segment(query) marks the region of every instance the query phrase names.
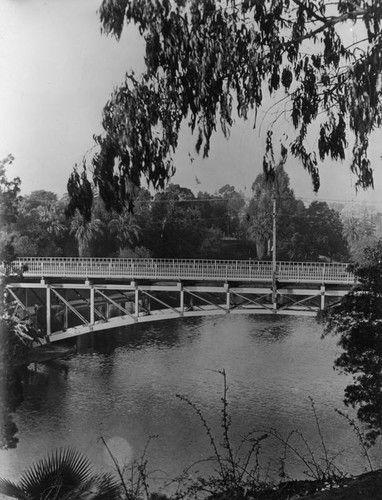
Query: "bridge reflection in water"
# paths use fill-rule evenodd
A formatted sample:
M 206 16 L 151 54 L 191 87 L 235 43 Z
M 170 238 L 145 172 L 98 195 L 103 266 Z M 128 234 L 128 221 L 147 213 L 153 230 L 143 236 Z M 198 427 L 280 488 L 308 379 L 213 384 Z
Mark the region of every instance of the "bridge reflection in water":
M 11 278 L 6 288 L 14 304 L 13 313 L 23 317 L 31 317 L 48 336 L 52 342 L 94 331 L 99 331 L 136 323 L 191 316 L 231 314 L 284 314 L 315 315 L 319 310 L 336 302 L 349 291 L 354 282 L 354 276 L 343 263 L 294 262 L 277 262 L 275 271 L 270 261 L 239 260 L 235 261 L 210 260 L 128 259 L 84 258 L 48 258 L 26 257 L 12 263 L 10 269 Z

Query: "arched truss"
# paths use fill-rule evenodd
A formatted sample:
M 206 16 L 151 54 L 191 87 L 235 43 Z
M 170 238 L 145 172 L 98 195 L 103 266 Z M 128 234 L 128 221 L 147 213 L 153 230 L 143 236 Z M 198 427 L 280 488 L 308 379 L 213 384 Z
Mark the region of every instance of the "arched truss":
M 276 287 L 272 286 L 272 281 L 260 283 L 224 282 L 218 280 L 214 282 L 176 281 L 149 282 L 145 280 L 124 281 L 118 280 L 87 279 L 83 281 L 64 279 L 43 278 L 38 281 L 25 279 L 12 281 L 6 287 L 13 306 L 13 314 L 25 318 L 29 317 L 44 333 L 45 340 L 53 342 L 95 331 L 99 331 L 139 323 L 186 317 L 231 314 L 259 314 L 316 315 L 319 310 L 336 302 L 350 290 L 350 284 L 338 283 L 283 283 L 277 280 Z

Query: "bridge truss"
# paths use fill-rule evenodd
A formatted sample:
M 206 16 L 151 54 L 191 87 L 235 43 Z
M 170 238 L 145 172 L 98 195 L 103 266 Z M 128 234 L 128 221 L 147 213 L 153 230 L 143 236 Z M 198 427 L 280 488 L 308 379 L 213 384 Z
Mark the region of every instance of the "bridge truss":
M 281 314 L 316 315 L 318 311 L 336 302 L 349 291 L 354 282 L 354 277 L 347 269 L 346 264 L 300 263 L 278 262 L 274 276 L 271 262 L 234 261 L 140 259 L 26 258 L 13 262 L 10 271 L 11 278 L 7 286 L 8 295 L 13 305 L 13 314 L 26 318 L 36 323 L 47 339 L 52 342 L 81 335 L 93 331 L 99 331 L 131 324 L 183 317 L 232 314 Z

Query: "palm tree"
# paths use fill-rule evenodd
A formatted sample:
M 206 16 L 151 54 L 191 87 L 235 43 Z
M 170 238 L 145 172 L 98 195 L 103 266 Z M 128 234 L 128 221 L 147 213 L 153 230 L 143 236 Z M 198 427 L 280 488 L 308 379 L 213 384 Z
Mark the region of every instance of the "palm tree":
M 254 219 L 251 225 L 248 229 L 248 234 L 251 240 L 255 241 L 256 247 L 257 259 L 262 260 L 267 251 L 267 244 L 271 237 L 272 233 L 272 221 L 270 213 L 261 212 L 254 215 Z
M 45 206 L 41 205 L 31 211 L 36 213 L 40 222 L 45 228 L 48 234 L 55 236 L 59 236 L 65 230 L 65 226 L 62 221 L 62 217 L 59 211 L 57 204 L 51 204 Z
M 78 244 L 78 251 L 80 257 L 90 257 L 91 251 L 91 244 L 94 239 L 96 235 L 101 235 L 103 231 L 103 224 L 101 220 L 93 218 L 89 222 L 85 221 L 84 217 L 78 213 L 72 218 L 71 229 L 71 233 L 74 234 Z
M 142 230 L 137 221 L 135 217 L 125 209 L 121 214 L 116 214 L 110 221 L 108 225 L 111 233 L 115 235 L 120 249 L 129 248 L 134 248 L 138 244 L 142 234 Z
M 95 474 L 88 459 L 77 451 L 67 448 L 57 450 L 50 455 L 34 464 L 22 474 L 19 484 L 0 478 L 0 493 L 6 496 L 22 500 L 70 500 L 75 499 L 112 500 L 121 498 L 120 485 L 110 473 Z

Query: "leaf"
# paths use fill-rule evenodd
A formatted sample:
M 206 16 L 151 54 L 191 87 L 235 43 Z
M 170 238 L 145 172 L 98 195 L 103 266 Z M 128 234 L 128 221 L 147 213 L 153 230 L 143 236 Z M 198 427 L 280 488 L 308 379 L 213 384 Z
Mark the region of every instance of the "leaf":
M 22 488 L 18 486 L 14 483 L 6 479 L 0 478 L 0 493 L 6 496 L 19 499 L 22 500 L 28 500 L 28 497 L 24 492 Z

